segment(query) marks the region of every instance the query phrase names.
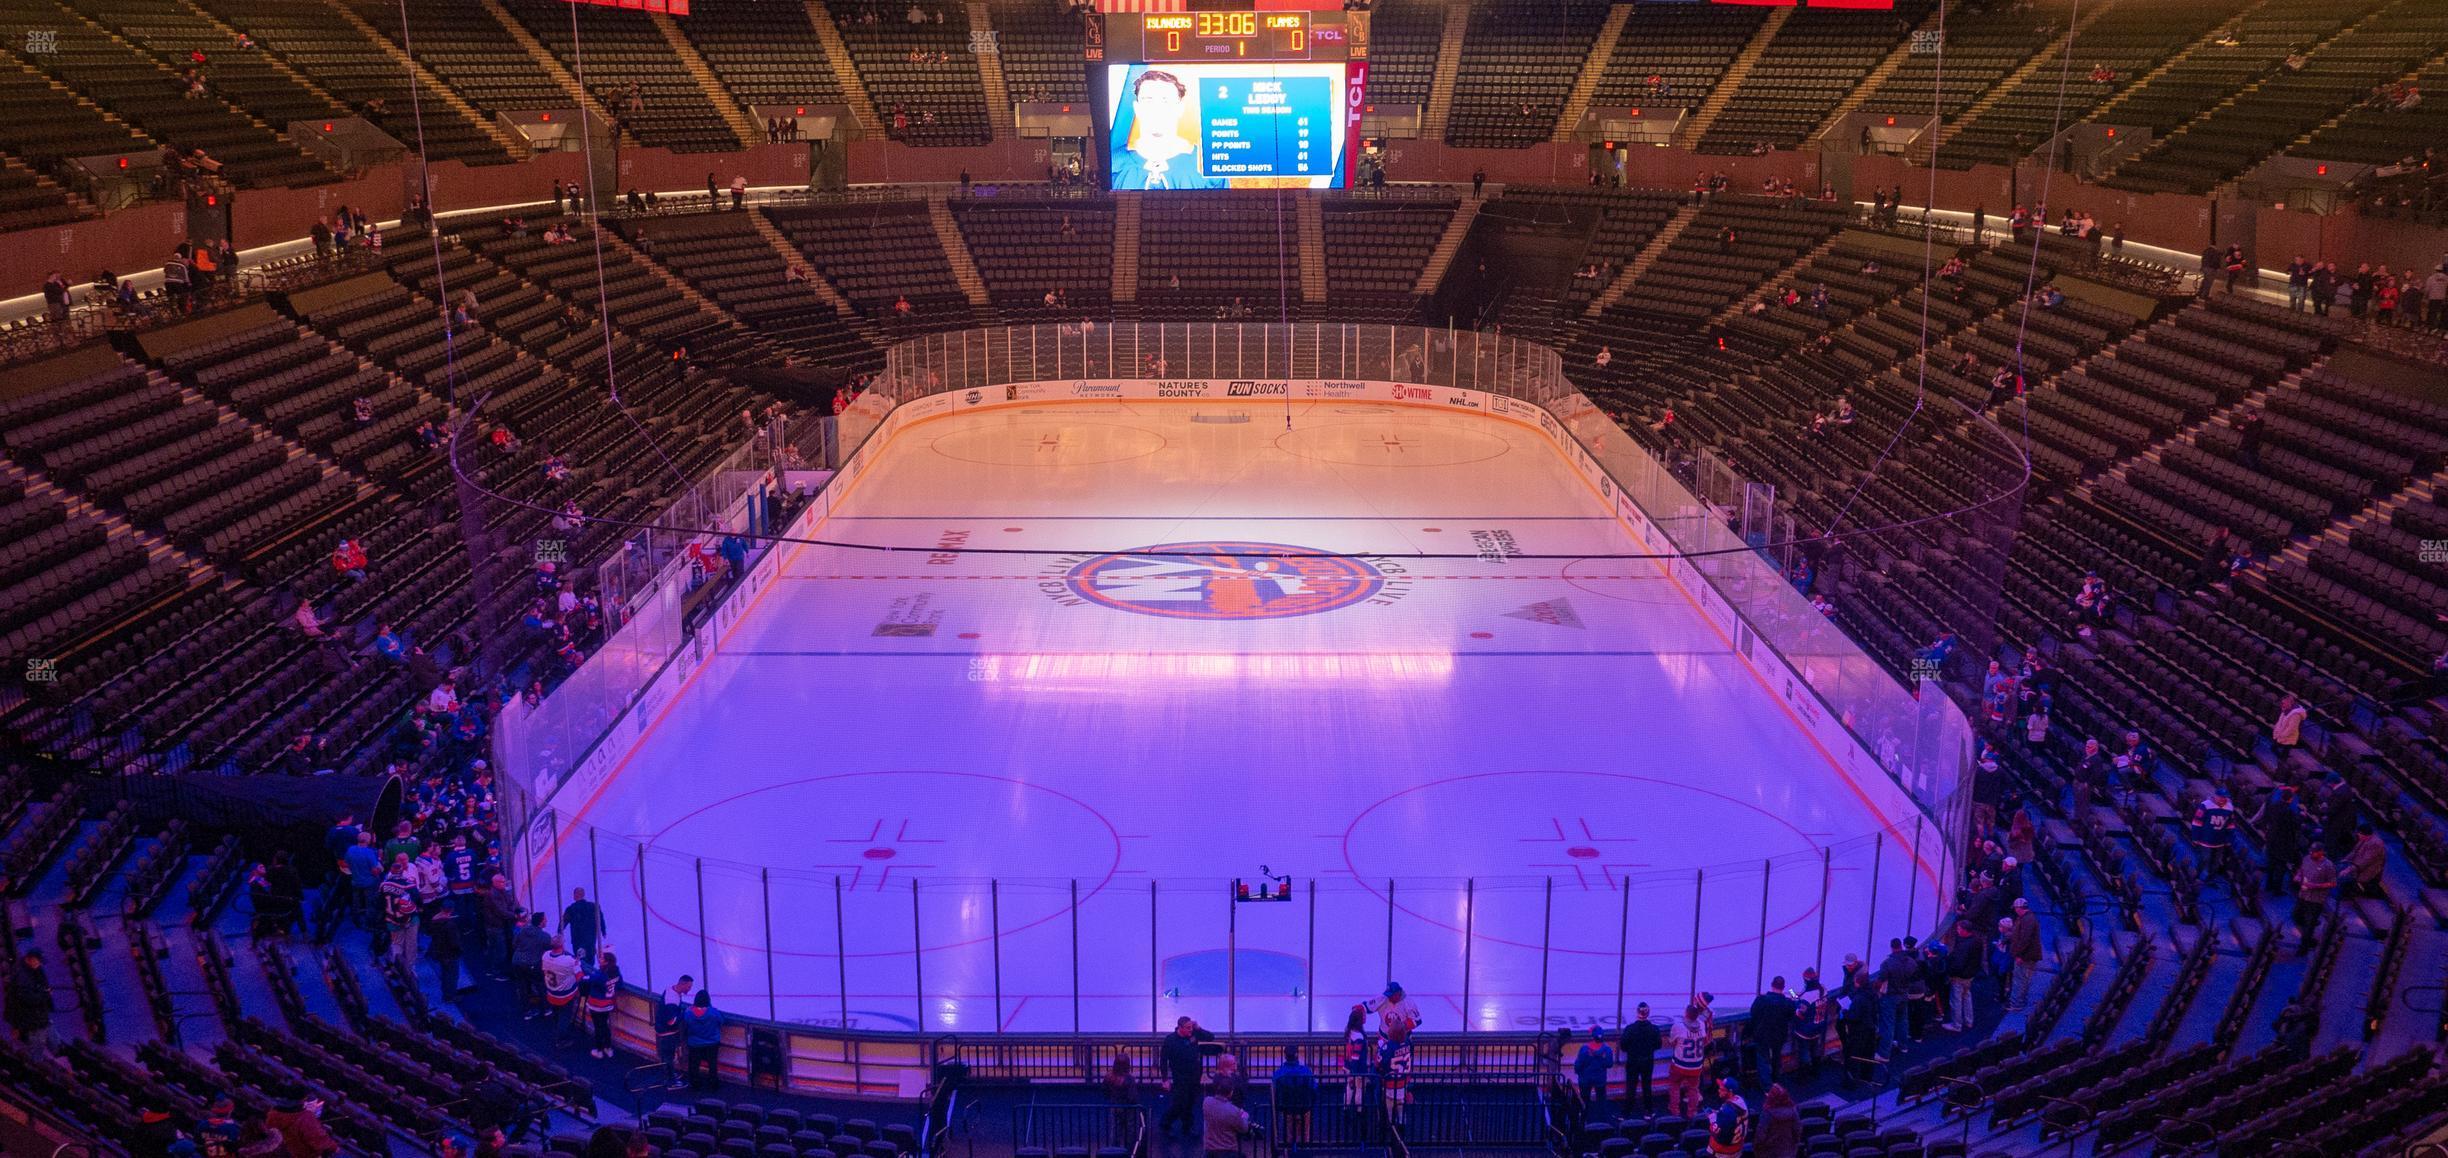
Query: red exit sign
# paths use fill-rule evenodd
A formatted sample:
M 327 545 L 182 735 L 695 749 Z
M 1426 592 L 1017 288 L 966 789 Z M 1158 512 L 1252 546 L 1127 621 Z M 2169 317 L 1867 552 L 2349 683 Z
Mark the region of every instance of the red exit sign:
M 689 15 L 689 0 L 568 0 L 568 2 L 593 6 L 661 13 L 678 16 Z

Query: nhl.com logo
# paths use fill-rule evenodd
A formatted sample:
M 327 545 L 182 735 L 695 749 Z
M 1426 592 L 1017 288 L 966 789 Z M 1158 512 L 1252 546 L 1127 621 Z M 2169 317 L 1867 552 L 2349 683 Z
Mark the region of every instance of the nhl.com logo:
M 1366 603 L 1389 604 L 1408 592 L 1408 570 L 1395 561 L 1324 553 L 1306 547 L 1251 541 L 1210 540 L 1156 544 L 1125 552 L 1056 560 L 1038 585 L 1042 592 L 1064 606 L 1092 605 L 1163 618 L 1209 620 L 1243 620 L 1289 618 L 1330 612 Z
M 1288 394 L 1288 383 L 1281 381 L 1234 380 L 1227 383 L 1227 397 L 1282 397 Z

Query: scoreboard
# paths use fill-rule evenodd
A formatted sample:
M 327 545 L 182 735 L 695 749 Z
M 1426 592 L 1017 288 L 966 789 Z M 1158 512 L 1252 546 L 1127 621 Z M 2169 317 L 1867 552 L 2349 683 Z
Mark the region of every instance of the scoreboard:
M 1106 51 L 1110 60 L 1151 62 L 1252 62 L 1343 61 L 1352 58 L 1345 12 L 1227 10 L 1105 16 Z

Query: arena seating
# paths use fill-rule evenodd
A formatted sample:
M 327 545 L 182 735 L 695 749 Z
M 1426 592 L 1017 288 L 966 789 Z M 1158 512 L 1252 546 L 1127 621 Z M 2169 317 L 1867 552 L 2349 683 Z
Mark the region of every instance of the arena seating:
M 165 52 L 151 53 L 79 17 L 64 17 L 62 9 L 34 0 L 13 0 L 0 8 L 0 31 L 11 43 L 23 45 L 29 32 L 55 35 L 55 50 L 28 58 L 32 65 L 161 143 L 206 151 L 223 176 L 240 185 L 303 184 L 333 179 L 332 172 L 230 102 L 260 83 L 286 84 L 243 66 L 223 71 L 208 63 L 203 68 L 206 88 L 201 96 L 190 96 L 179 72 L 193 67 L 182 55 L 174 67 Z M 129 147 L 123 130 L 103 152 Z M 319 103 L 322 112 L 338 111 Z
M 479 0 L 438 0 L 413 7 L 413 28 L 402 28 L 399 7 L 366 0 L 355 0 L 353 10 L 397 46 L 412 43 L 416 59 L 478 109 L 488 113 L 569 108 L 575 101 L 510 40 L 507 32 Z
M 998 312 L 1013 321 L 1111 316 L 1113 203 L 1105 198 L 1036 199 L 1004 196 L 957 199 L 951 204 L 966 244 Z M 1049 291 L 1059 293 L 1059 302 L 1050 308 L 1043 299 Z
M 620 223 L 621 232 L 642 248 L 768 340 L 804 356 L 833 364 L 863 367 L 874 359 L 877 352 L 806 285 L 788 282 L 784 262 L 744 213 L 702 213 Z
M 2072 14 L 2068 2 L 2038 5 L 1994 4 L 1983 7 L 1953 7 L 1946 15 L 1942 52 L 1912 51 L 1886 80 L 1867 94 L 1861 109 L 1867 112 L 1924 115 L 1934 112 L 1950 120 L 1961 115 L 1965 109 L 2031 58 L 2048 50 L 2055 39 L 2063 35 Z
M 866 88 L 891 137 L 917 145 L 951 146 L 980 144 L 992 139 L 983 86 L 972 49 L 967 9 L 948 0 L 906 6 L 879 0 L 826 0 Z M 906 19 L 913 9 L 928 18 L 921 23 Z
M 1260 320 L 1280 320 L 1300 313 L 1299 252 L 1286 238 L 1295 228 L 1296 209 L 1289 197 L 1270 192 L 1188 193 L 1175 191 L 1143 193 L 1138 298 L 1140 317 L 1152 321 L 1213 320 L 1225 313 Z
M 1370 100 L 1390 105 L 1415 105 L 1424 109 L 1429 100 L 1443 27 L 1443 8 L 1427 0 L 1379 0 L 1371 14 L 1371 60 L 1367 84 Z
M 1647 4 L 1634 6 L 1596 90 L 1594 104 L 1607 107 L 1662 106 L 1696 108 L 1754 35 L 1763 16 L 1757 8 L 1735 6 Z
M 839 104 L 842 100 L 839 83 L 809 22 L 805 6 L 792 4 L 704 5 L 675 20 L 724 85 L 746 107 Z
M 1781 28 L 1697 147 L 1704 153 L 1745 153 L 1762 144 L 1785 148 L 1800 143 L 1837 104 L 1900 42 L 1929 6 L 1907 0 L 1892 11 L 1800 10 Z
M 1362 321 L 1409 317 L 1417 308 L 1413 287 L 1457 206 L 1453 200 L 1414 202 L 1349 197 L 1324 199 L 1322 206 L 1329 297 L 1328 316 Z
M 1609 6 L 1596 0 L 1557 0 L 1553 3 L 1526 7 L 1474 5 L 1463 44 L 1446 135 L 1449 144 L 1471 147 L 1517 148 L 1548 139 Z
M 2237 90 L 2282 70 L 2287 54 L 2316 46 L 2380 7 L 2371 1 L 2345 4 L 2314 3 L 2310 0 L 2272 0 L 2241 15 L 2231 27 L 2235 45 L 2199 44 L 2156 75 L 2140 80 L 2118 101 L 2109 118 L 2117 123 L 2143 125 L 2164 140 Z M 2141 189 L 2157 188 L 2150 176 L 2156 169 L 2147 157 L 2116 169 L 2113 184 Z
M 460 160 L 475 164 L 506 163 L 513 158 L 479 126 L 442 101 L 412 102 L 411 88 L 396 59 L 347 26 L 334 24 L 329 6 L 316 0 L 212 0 L 206 10 L 255 39 L 263 48 L 414 150 L 418 145 L 420 111 L 424 146 L 437 158 Z M 248 54 L 216 39 L 212 50 L 233 65 Z M 265 110 L 249 101 L 249 110 L 265 116 Z
M 2072 49 L 2054 49 L 2019 82 L 2005 86 L 1979 99 L 1990 103 L 1947 125 L 1939 163 L 1962 168 L 1977 162 L 2008 163 L 2020 160 L 2048 141 L 2054 127 L 2075 123 L 2134 85 L 2153 69 L 2246 8 L 2239 0 L 2174 0 L 2145 8 L 2111 7 L 2086 24 Z M 2093 69 L 2106 69 L 2113 80 L 2092 80 Z
M 1086 102 L 1089 96 L 1086 72 L 1081 63 L 1086 57 L 1082 19 L 1053 0 L 1000 0 L 989 7 L 1008 93 L 1013 101 Z
M 2343 31 L 2303 51 L 2317 33 L 2298 32 L 2291 41 L 2300 56 L 2300 68 L 2282 61 L 2277 71 L 2157 141 L 2148 152 L 2115 170 L 2114 183 L 2123 188 L 2200 193 L 2231 177 L 2363 98 L 2375 87 L 2398 78 L 2433 55 L 2448 32 L 2448 15 L 2428 6 L 2400 3 L 2384 7 Z
M 1481 208 L 1482 231 L 1536 233 L 1536 255 L 1447 277 L 1515 335 L 1554 341 L 1578 385 L 1679 471 L 1702 449 L 1776 490 L 1811 558 L 1834 621 L 1902 679 L 1925 670 L 1941 631 L 1964 639 L 1940 680 L 1976 712 L 1988 662 L 2046 672 L 2054 730 L 1987 729 L 1988 809 L 2037 824 L 2026 883 L 2049 910 L 2050 980 L 2038 1002 L 1960 1053 L 1914 1048 L 1875 1107 L 1805 1113 L 1812 1154 L 1956 1155 L 2115 1147 L 2355 1154 L 2403 1146 L 2441 1127 L 2438 1017 L 2399 999 L 2439 977 L 2448 892 L 2448 718 L 2423 680 L 2448 645 L 2434 543 L 2448 538 L 2448 413 L 2424 367 L 2375 354 L 2367 321 L 2300 313 L 2241 294 L 2154 293 L 2139 262 L 2054 233 L 2014 246 L 1939 234 L 1926 256 L 1963 272 L 1925 280 L 1918 233 L 1855 223 L 1843 207 L 1761 196 L 1514 185 Z M 468 661 L 546 685 L 578 659 L 529 626 L 534 543 L 562 541 L 574 576 L 625 550 L 619 524 L 555 528 L 553 508 L 640 520 L 719 457 L 765 398 L 729 372 L 795 358 L 856 374 L 908 334 L 1059 317 L 1413 319 L 1417 276 L 1457 206 L 1451 195 L 1149 194 L 1141 201 L 1137 304 L 1111 302 L 1115 198 L 1008 186 L 946 201 L 989 302 L 973 306 L 920 197 L 899 189 L 746 211 L 627 214 L 566 246 L 538 236 L 558 215 L 399 230 L 337 290 L 273 292 L 203 312 L 210 340 L 149 342 L 171 318 L 79 348 L 107 367 L 38 388 L 0 387 L 0 664 L 40 658 L 57 682 L 0 689 L 7 739 L 66 767 L 131 773 L 295 770 L 283 754 L 301 734 L 339 775 L 448 768 L 398 727 L 444 668 Z M 581 1078 L 446 1016 L 414 972 L 361 983 L 362 953 L 221 944 L 249 859 L 238 846 L 133 814 L 137 775 L 52 794 L 0 766 L 0 888 L 43 909 L 69 1040 L 55 1059 L 0 1042 L 7 1096 L 125 1147 L 154 1106 L 191 1121 L 220 1090 L 259 1120 L 281 1092 L 318 1092 L 348 1152 L 406 1151 L 467 1126 L 470 1084 L 500 1079 L 583 1127 L 596 1104 Z M 1942 163 L 2013 160 L 2079 117 L 2151 125 L 2159 143 L 2115 170 L 2122 188 L 2200 193 L 2277 154 L 2386 164 L 2422 153 L 2444 114 L 2365 100 L 2389 82 L 2448 84 L 2437 61 L 2448 19 L 2420 0 L 2156 0 L 2108 7 L 2063 59 L 2046 53 L 2073 12 L 2063 3 L 1950 10 L 1947 59 L 1907 56 L 1861 107 L 1949 118 Z M 88 211 L 56 181 L 63 157 L 200 144 L 242 185 L 333 180 L 277 133 L 288 118 L 354 110 L 410 138 L 397 60 L 302 0 L 140 0 L 103 9 L 0 0 L 0 44 L 57 27 L 61 49 L 0 73 L 0 230 L 50 225 Z M 1474 9 L 1448 141 L 1497 148 L 1546 141 L 1605 3 Z M 1796 12 L 1703 144 L 1711 152 L 1800 143 L 1929 9 Z M 907 144 L 978 145 L 991 137 L 962 4 L 919 26 L 893 4 L 831 6 L 874 99 Z M 740 143 L 644 14 L 569 10 L 542 0 L 503 3 L 609 101 L 640 82 L 639 140 L 689 151 Z M 2386 836 L 2387 874 L 2301 949 L 2262 873 L 2273 838 L 2259 811 L 2281 783 L 2322 795 L 2321 828 L 2368 819 Z M 1750 7 L 1640 5 L 1602 73 L 1595 104 L 1698 103 L 1759 26 Z M 678 23 L 741 105 L 841 100 L 803 7 L 701 3 Z M 483 114 L 569 103 L 477 0 L 412 5 L 415 54 Z M 1054 0 L 990 0 L 1013 99 L 1086 99 L 1079 26 Z M 645 1113 L 647 1139 L 667 1158 L 821 1158 L 775 1111 L 716 1103 Z M 1388 103 L 1426 102 L 1443 9 L 1417 0 L 1379 0 L 1371 92 Z M 1601 1116 L 1571 1149 L 1608 1158 L 1691 1149 L 1693 1122 Z M 2135 730 L 2157 751 L 2110 793 L 2077 793 L 2083 741 Z M 2236 864 L 2193 849 L 2184 821 L 2214 784 L 2237 792 L 2246 819 Z M 428 99 L 425 140 L 439 157 L 509 161 L 484 126 Z M 510 502 L 468 497 L 426 433 L 450 401 L 476 408 L 455 467 Z M 1326 298 L 1301 297 L 1296 197 L 1322 210 Z M 2312 707 L 2304 746 L 2275 747 L 2268 726 L 2286 695 Z M 2070 596 L 2094 570 L 2119 596 L 2107 617 L 2078 622 Z M 381 624 L 433 653 L 408 665 L 365 654 Z M 851 310 L 787 281 L 776 233 Z M 347 536 L 374 557 L 364 583 L 334 576 L 327 556 Z M 181 97 L 176 76 L 205 51 L 208 95 Z M 396 4 L 353 9 L 402 44 Z M 583 1149 L 564 1133 L 511 1156 Z M 240 51 L 214 19 L 264 42 Z
M 923 201 L 901 200 L 836 207 L 775 207 L 765 211 L 775 226 L 807 256 L 809 263 L 841 293 L 863 317 L 902 329 L 956 329 L 969 315 L 969 303 L 954 276 Z M 906 299 L 911 317 L 898 317 L 894 306 Z
M 647 14 L 593 5 L 576 5 L 539 0 L 506 0 L 505 7 L 565 64 L 581 75 L 600 105 L 618 118 L 641 143 L 687 152 L 729 152 L 746 143 L 736 137 Z

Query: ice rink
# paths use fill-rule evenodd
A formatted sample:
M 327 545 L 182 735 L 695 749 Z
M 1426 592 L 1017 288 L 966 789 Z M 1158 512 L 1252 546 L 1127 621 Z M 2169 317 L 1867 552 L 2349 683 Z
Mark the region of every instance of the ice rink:
M 1219 1030 L 1338 1029 L 1351 1002 L 1401 980 L 1439 1031 L 1609 1022 L 1640 1000 L 1678 1007 L 1696 980 L 1726 1004 L 1747 1001 L 1763 975 L 1797 975 L 1929 925 L 1930 875 L 1897 846 L 1902 819 L 1879 816 L 1654 560 L 1609 558 L 1640 550 L 1539 431 L 1498 418 L 1360 403 L 1234 404 L 1211 402 L 1066 403 L 962 413 L 906 428 L 818 531 L 826 540 L 954 550 L 893 553 L 808 545 L 786 547 L 785 567 L 569 827 L 539 883 L 601 894 L 628 980 L 657 987 L 688 971 L 736 1013 L 878 1030 L 1139 1031 L 1187 1012 Z M 1262 867 L 1294 881 L 1292 902 L 1233 904 L 1228 881 L 1259 885 Z

